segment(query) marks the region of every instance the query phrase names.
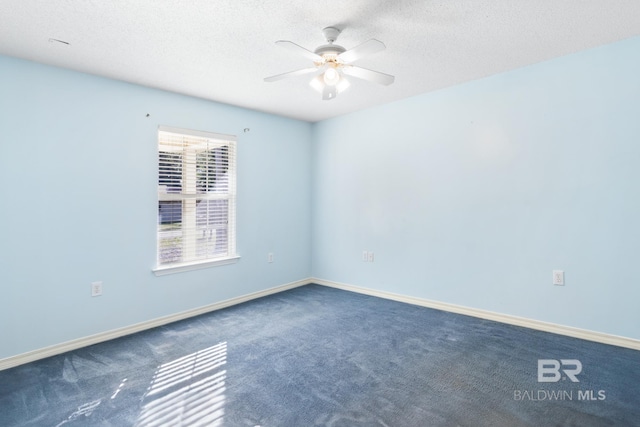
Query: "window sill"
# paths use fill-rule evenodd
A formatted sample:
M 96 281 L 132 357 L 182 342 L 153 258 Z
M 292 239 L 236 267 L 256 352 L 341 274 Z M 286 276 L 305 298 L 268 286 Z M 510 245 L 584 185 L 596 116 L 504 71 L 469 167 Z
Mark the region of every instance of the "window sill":
M 161 266 L 151 269 L 156 276 L 160 276 L 177 273 L 201 269 L 224 265 L 232 264 L 238 262 L 241 256 L 236 255 L 233 256 L 211 260 L 188 263 L 175 264 L 167 266 Z

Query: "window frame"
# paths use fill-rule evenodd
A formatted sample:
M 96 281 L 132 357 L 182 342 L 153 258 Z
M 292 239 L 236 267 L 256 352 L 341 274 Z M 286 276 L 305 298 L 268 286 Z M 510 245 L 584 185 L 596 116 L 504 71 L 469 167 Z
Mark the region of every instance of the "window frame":
M 236 159 L 237 149 L 237 136 L 165 126 L 158 126 L 156 145 L 158 157 L 156 169 L 157 179 L 156 207 L 158 211 L 156 226 L 156 266 L 151 270 L 157 276 L 235 263 L 240 259 L 236 247 L 236 214 L 237 196 L 236 191 L 237 169 Z M 188 242 L 184 242 L 183 250 L 195 244 L 196 231 L 189 233 L 189 226 L 195 226 L 197 219 L 197 209 L 195 204 L 197 199 L 210 200 L 227 200 L 228 205 L 226 226 L 227 232 L 227 252 L 222 256 L 212 256 L 178 262 L 160 263 L 161 249 L 161 204 L 176 201 L 180 201 L 180 224 L 181 236 L 186 237 L 184 233 L 191 236 Z M 214 145 L 229 146 L 226 158 L 228 162 L 227 191 L 220 193 L 206 191 L 202 194 L 197 191 L 195 182 L 196 178 L 197 161 L 193 161 L 197 156 L 196 149 L 183 151 L 183 155 L 187 154 L 192 157 L 192 163 L 185 161 L 180 170 L 180 192 L 169 194 L 162 190 L 158 180 L 163 172 L 161 161 L 162 134 L 172 134 L 178 137 L 204 139 L 212 141 Z M 190 211 L 186 203 L 193 204 Z M 191 187 L 183 190 L 183 185 Z M 207 197 L 216 194 L 213 198 Z M 190 253 L 193 258 L 195 253 Z M 189 185 L 188 179 L 192 181 Z

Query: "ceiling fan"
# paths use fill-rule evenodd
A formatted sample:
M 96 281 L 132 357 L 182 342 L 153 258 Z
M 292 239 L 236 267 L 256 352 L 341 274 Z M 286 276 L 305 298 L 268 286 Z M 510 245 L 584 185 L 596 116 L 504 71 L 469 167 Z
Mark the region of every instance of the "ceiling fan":
M 338 28 L 328 27 L 322 31 L 327 43 L 316 48 L 313 52 L 293 42 L 284 40 L 277 41 L 276 44 L 295 52 L 313 61 L 313 66 L 265 78 L 264 82 L 274 82 L 286 78 L 313 73 L 317 75 L 310 81 L 310 85 L 322 94 L 322 100 L 332 100 L 339 94 L 351 85 L 345 76 L 346 75 L 388 86 L 394 82 L 394 76 L 352 65 L 357 60 L 365 56 L 382 51 L 387 47 L 377 39 L 371 39 L 351 49 L 347 50 L 343 47 L 334 43 L 341 32 Z

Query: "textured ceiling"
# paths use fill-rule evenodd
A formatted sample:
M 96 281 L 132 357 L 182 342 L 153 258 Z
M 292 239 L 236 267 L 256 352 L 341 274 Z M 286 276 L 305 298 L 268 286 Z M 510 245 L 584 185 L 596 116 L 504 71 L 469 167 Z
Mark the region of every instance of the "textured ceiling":
M 0 53 L 107 77 L 313 122 L 468 81 L 627 38 L 640 34 L 640 0 L 353 0 L 347 1 L 325 0 L 304 1 L 246 0 L 0 0 Z M 308 85 L 309 74 L 267 84 L 264 77 L 310 66 L 309 60 L 274 44 L 278 40 L 290 40 L 311 50 L 325 43 L 321 31 L 325 26 L 335 26 L 343 30 L 336 43 L 349 49 L 371 38 L 383 41 L 388 49 L 357 61 L 356 65 L 395 75 L 395 83 L 390 86 L 381 86 L 351 78 L 352 86 L 334 100 L 326 101 Z M 68 43 L 50 42 L 51 37 Z

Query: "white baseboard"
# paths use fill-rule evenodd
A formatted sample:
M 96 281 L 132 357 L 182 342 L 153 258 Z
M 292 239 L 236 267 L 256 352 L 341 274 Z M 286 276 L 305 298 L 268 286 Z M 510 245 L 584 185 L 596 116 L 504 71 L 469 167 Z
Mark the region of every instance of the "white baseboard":
M 537 330 L 602 343 L 636 350 L 640 350 L 640 340 L 571 327 L 530 319 L 462 306 L 434 301 L 356 286 L 320 279 L 314 278 L 309 282 L 321 285 L 406 303 L 474 317 Z
M 298 281 L 238 297 L 190 310 L 140 323 L 74 340 L 48 347 L 13 356 L 8 358 L 0 359 L 0 371 L 24 364 L 84 347 L 117 338 L 199 315 L 214 311 L 262 297 L 312 283 L 310 279 L 304 279 Z
M 316 278 L 305 279 L 205 306 L 122 328 L 70 341 L 25 353 L 0 360 L 0 371 L 45 358 L 124 336 L 235 305 L 269 295 L 313 283 L 320 285 L 411 304 L 440 310 L 499 322 L 557 334 L 636 350 L 640 350 L 640 340 L 570 327 L 546 322 L 445 303 L 382 291 Z

